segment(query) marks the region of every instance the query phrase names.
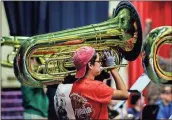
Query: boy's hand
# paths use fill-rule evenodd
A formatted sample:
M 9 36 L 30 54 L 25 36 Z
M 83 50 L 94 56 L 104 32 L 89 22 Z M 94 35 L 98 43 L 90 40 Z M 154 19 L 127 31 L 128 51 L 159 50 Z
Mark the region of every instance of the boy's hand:
M 112 66 L 116 65 L 115 64 L 115 60 L 113 55 L 112 57 L 112 51 L 104 51 L 105 59 L 106 59 L 105 63 L 107 67 Z

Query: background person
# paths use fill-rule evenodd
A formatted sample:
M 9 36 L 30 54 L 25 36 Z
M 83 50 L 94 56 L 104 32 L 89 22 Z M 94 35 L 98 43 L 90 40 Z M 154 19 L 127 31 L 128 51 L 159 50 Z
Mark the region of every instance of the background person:
M 46 94 L 47 91 L 46 88 L 35 88 L 22 85 L 21 84 L 21 89 L 23 102 L 24 112 L 24 119 L 34 120 L 37 119 L 47 119 L 48 115 L 48 107 L 49 103 L 48 98 Z M 39 59 L 33 58 L 31 58 L 32 65 L 32 69 L 34 69 L 34 67 L 39 65 L 40 63 Z M 41 70 L 40 72 L 42 72 Z
M 160 100 L 158 104 L 159 106 L 159 110 L 157 115 L 157 119 L 168 119 L 172 114 L 172 86 L 166 86 L 168 85 L 164 86 L 163 85 L 161 92 L 162 96 L 161 94 L 161 102 Z
M 54 107 L 56 115 L 58 119 L 59 120 L 64 120 L 75 119 L 74 113 L 72 107 L 71 102 L 69 97 L 69 93 L 70 94 L 73 83 L 76 79 L 75 78 L 73 75 L 69 75 L 64 78 L 64 82 L 58 85 L 58 88 L 57 86 L 56 91 L 54 97 Z M 68 112 L 67 110 L 68 108 Z
M 23 100 L 24 114 L 24 119 L 28 119 L 32 120 L 33 118 L 33 120 L 38 119 L 47 119 L 48 115 L 48 106 L 49 102 L 45 92 L 44 92 L 43 88 L 37 88 L 27 87 L 23 85 L 21 85 L 22 96 Z
M 128 114 L 132 114 L 135 118 L 136 119 L 140 119 L 141 117 L 141 113 L 144 103 L 144 98 L 141 94 L 140 92 L 136 92 L 131 94 L 131 99 L 130 104 L 133 106 L 130 108 L 128 108 L 127 112 L 128 110 Z

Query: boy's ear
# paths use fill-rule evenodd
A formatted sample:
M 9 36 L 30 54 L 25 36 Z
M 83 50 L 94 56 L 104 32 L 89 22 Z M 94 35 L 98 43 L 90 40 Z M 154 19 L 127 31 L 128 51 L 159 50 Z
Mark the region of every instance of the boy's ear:
M 92 66 L 90 62 L 89 61 L 88 66 L 91 70 L 92 68 Z

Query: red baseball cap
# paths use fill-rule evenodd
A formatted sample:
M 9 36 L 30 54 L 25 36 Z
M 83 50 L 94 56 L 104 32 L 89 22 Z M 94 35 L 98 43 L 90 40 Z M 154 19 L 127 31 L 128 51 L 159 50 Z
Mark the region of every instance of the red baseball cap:
M 75 78 L 82 78 L 85 74 L 86 70 L 86 66 L 87 64 L 91 59 L 95 53 L 95 49 L 91 47 L 87 46 L 84 46 L 80 48 L 76 50 L 76 51 L 73 55 L 73 62 L 76 68 L 76 73 Z

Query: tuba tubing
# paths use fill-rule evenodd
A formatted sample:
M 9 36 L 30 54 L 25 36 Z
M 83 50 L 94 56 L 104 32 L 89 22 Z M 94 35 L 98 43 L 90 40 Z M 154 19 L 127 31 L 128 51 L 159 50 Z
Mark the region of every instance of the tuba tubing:
M 1 39 L 1 46 L 12 46 L 13 47 L 13 51 L 11 53 L 7 54 L 7 59 L 6 60 L 2 60 L 1 63 L 2 67 L 6 67 L 11 68 L 13 67 L 13 59 L 10 59 L 15 57 L 12 57 L 16 55 L 22 41 L 23 41 L 29 38 L 30 37 L 16 36 L 7 36 L 9 37 L 5 36 L 2 36 Z

